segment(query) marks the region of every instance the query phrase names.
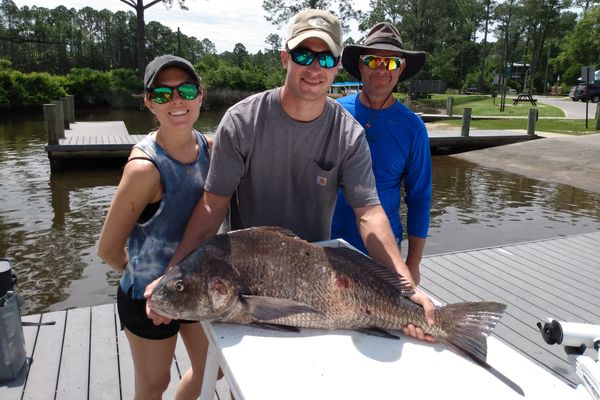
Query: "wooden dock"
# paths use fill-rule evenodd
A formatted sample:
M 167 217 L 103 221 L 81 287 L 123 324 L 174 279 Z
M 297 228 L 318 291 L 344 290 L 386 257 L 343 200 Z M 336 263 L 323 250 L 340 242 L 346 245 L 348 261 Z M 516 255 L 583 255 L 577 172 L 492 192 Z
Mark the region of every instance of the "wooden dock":
M 23 322 L 56 322 L 52 326 L 23 326 L 29 365 L 21 374 L 19 378 L 7 384 L 0 384 L 0 396 L 1 400 L 102 399 L 110 400 L 123 399 L 132 399 L 134 388 L 133 364 L 127 339 L 120 327 L 115 304 L 73 309 L 22 317 Z M 171 382 L 165 394 L 166 399 L 173 398 L 177 384 L 190 365 L 182 340 L 179 337 L 171 370 Z M 214 400 L 229 400 L 228 387 L 224 381 L 220 381 Z
M 59 170 L 68 167 L 78 168 L 85 167 L 95 167 L 100 168 L 112 164 L 122 166 L 133 146 L 146 135 L 130 135 L 123 121 L 108 121 L 106 122 L 79 122 L 71 123 L 69 129 L 64 129 L 64 137 L 58 138 L 55 144 L 47 144 L 46 149 L 53 170 Z M 465 151 L 521 142 L 539 138 L 519 131 L 471 131 L 469 136 L 462 136 L 460 131 L 454 130 L 450 131 L 429 131 L 429 137 L 431 153 L 435 155 L 450 154 Z
M 77 122 L 69 124 L 69 129 L 64 129 L 64 135 L 58 138 L 53 145 L 50 141 L 45 149 L 48 154 L 52 169 L 63 169 L 68 166 L 78 163 L 82 166 L 90 166 L 101 167 L 115 163 L 121 164 L 125 161 L 133 146 L 146 135 L 130 135 L 123 121 L 106 121 L 104 122 Z
M 568 363 L 562 347 L 558 345 L 550 346 L 544 342 L 536 324 L 550 318 L 571 322 L 600 324 L 600 231 L 587 234 L 424 257 L 422 264 L 422 289 L 444 303 L 482 300 L 499 301 L 508 305 L 505 315 L 493 334 L 525 356 L 573 386 L 579 383 L 573 366 Z M 97 306 L 26 316 L 23 320 L 33 322 L 57 321 L 53 326 L 25 326 L 24 330 L 30 366 L 17 380 L 0 386 L 0 396 L 3 400 L 22 399 L 131 399 L 133 390 L 133 369 L 129 347 L 124 333 L 119 329 L 115 304 Z M 172 368 L 173 379 L 165 398 L 171 398 L 180 375 L 189 365 L 183 346 L 179 341 Z M 214 399 L 228 399 L 228 391 L 224 382 Z
M 52 170 L 61 170 L 69 167 L 77 169 L 90 167 L 99 168 L 115 165 L 122 166 L 133 146 L 145 136 L 143 135 L 130 135 L 123 121 L 91 122 L 75 122 L 74 97 L 70 95 L 43 106 L 48 142 L 46 147 Z M 463 123 L 459 131 L 445 131 L 429 132 L 431 153 L 435 155 L 449 154 L 520 142 L 539 138 L 535 134 L 535 120 L 537 120 L 537 110 L 530 110 L 528 126 L 526 131 L 470 131 L 470 119 L 490 117 L 471 117 L 471 109 L 465 109 L 463 116 L 428 114 L 418 114 L 425 122 L 440 121 L 451 119 L 462 119 Z
M 550 318 L 562 321 L 595 324 L 600 324 L 600 232 L 483 249 L 425 257 L 421 265 L 421 285 L 426 292 L 445 303 L 488 300 L 501 302 L 508 305 L 504 316 L 494 331 L 494 335 L 513 348 L 570 384 L 575 385 L 579 383 L 574 367 L 568 363 L 563 347 L 558 345 L 548 346 L 543 340 L 536 324 Z M 596 357 L 595 351 L 588 349 L 588 355 Z

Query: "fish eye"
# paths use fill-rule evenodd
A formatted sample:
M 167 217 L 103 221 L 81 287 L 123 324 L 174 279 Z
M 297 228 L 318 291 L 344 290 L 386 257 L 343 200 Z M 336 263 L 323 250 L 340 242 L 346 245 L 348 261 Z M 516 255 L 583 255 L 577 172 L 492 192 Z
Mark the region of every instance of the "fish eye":
M 181 292 L 185 289 L 185 286 L 182 280 L 179 280 L 174 283 L 174 287 L 176 291 Z

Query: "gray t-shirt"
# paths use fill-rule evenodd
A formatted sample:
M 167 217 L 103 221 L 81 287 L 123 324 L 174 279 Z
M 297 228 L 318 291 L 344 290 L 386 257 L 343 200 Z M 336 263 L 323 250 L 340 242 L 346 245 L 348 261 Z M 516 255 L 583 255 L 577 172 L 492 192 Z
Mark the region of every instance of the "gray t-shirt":
M 225 114 L 218 127 L 205 190 L 217 195 L 226 196 L 232 195 L 237 188 L 237 198 L 242 227 L 271 225 L 288 228 L 305 240 L 314 241 L 329 239 L 331 223 L 338 187 L 342 186 L 347 200 L 353 208 L 380 204 L 372 171 L 370 153 L 363 129 L 347 111 L 337 103 L 329 99 L 321 116 L 311 122 L 301 122 L 291 119 L 284 111 L 280 101 L 281 87 L 249 97 L 231 107 Z

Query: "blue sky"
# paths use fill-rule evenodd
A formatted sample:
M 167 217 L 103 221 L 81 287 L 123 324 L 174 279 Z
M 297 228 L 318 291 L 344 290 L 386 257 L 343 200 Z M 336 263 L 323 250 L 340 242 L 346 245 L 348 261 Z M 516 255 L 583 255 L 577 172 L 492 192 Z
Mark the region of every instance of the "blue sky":
M 232 51 L 236 43 L 242 43 L 250 53 L 255 53 L 259 50 L 266 48 L 265 39 L 271 33 L 276 33 L 281 36 L 285 36 L 285 27 L 278 29 L 265 20 L 262 5 L 263 0 L 186 0 L 187 11 L 180 10 L 175 0 L 172 9 L 168 9 L 162 4 L 157 4 L 147 10 L 145 15 L 146 21 L 157 21 L 175 31 L 179 28 L 186 35 L 195 37 L 200 40 L 207 38 L 215 44 L 218 53 L 225 51 Z M 88 6 L 98 10 L 106 8 L 112 11 L 135 11 L 130 7 L 118 0 L 12 0 L 20 7 L 25 5 L 52 8 L 62 5 L 66 7 L 79 9 Z M 368 6 L 369 0 L 354 0 L 355 9 L 366 10 Z M 358 32 L 354 31 L 350 34 L 356 40 L 359 36 Z

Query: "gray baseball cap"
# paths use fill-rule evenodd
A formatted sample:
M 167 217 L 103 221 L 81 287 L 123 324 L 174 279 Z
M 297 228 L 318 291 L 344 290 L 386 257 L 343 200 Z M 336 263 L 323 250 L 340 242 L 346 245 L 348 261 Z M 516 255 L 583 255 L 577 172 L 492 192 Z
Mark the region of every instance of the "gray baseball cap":
M 194 67 L 188 60 L 171 54 L 165 54 L 167 55 L 162 55 L 155 58 L 146 66 L 144 78 L 144 88 L 148 89 L 152 87 L 156 78 L 162 70 L 168 67 L 177 67 L 187 72 L 200 84 L 201 79 Z

